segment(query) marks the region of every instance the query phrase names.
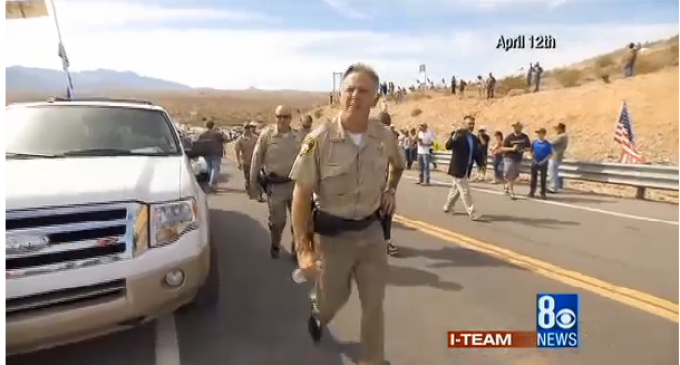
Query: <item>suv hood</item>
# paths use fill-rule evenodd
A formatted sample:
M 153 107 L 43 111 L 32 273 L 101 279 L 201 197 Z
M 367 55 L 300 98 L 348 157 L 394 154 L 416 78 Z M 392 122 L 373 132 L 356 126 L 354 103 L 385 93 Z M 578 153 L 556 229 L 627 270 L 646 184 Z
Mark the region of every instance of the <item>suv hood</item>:
M 165 156 L 161 157 L 139 156 L 131 156 L 83 157 L 20 159 L 6 159 L 6 209 L 10 210 L 94 203 L 129 201 L 153 202 L 175 200 L 179 198 L 182 181 L 182 173 L 184 156 Z

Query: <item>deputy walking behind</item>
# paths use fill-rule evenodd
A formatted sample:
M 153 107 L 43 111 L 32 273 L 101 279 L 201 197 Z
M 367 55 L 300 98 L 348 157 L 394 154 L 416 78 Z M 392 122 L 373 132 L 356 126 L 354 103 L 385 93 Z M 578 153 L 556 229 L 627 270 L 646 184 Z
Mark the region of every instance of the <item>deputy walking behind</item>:
M 532 199 L 535 194 L 537 186 L 537 179 L 540 179 L 540 195 L 541 199 L 546 199 L 546 184 L 548 163 L 554 152 L 553 147 L 550 141 L 546 140 L 546 128 L 541 128 L 536 131 L 537 139 L 532 142 L 531 147 L 531 151 L 532 159 L 531 168 L 530 191 L 528 195 Z
M 351 293 L 351 279 L 356 281 L 362 308 L 361 325 L 361 339 L 363 358 L 360 364 L 367 365 L 384 364 L 384 322 L 383 303 L 389 267 L 386 252 L 386 244 L 378 221 L 380 217 L 394 213 L 396 189 L 405 166 L 394 137 L 389 130 L 377 123 L 369 122 L 369 110 L 377 104 L 379 78 L 373 69 L 360 63 L 349 67 L 343 75 L 340 99 L 342 110 L 335 119 L 312 132 L 305 141 L 290 175 L 296 181 L 293 200 L 293 221 L 298 250 L 300 268 L 307 273 L 315 268 L 311 244 L 307 238 L 308 223 L 311 216 L 316 236 L 316 243 L 321 252 L 321 271 L 317 279 L 315 298 L 308 324 L 309 333 L 315 343 L 321 340 L 322 330 L 347 301 Z M 312 214 L 309 202 L 315 192 L 317 206 Z M 384 175 L 389 166 L 389 176 L 386 184 Z
M 290 172 L 301 146 L 301 141 L 297 132 L 291 128 L 292 113 L 290 108 L 282 105 L 275 109 L 276 123 L 262 131 L 257 141 L 253 154 L 250 174 L 251 196 L 257 194 L 255 187 L 258 183 L 258 175 L 263 173 L 264 190 L 268 197 L 269 217 L 269 227 L 271 239 L 270 256 L 275 259 L 279 257 L 280 245 L 287 218 L 287 211 L 291 209 L 292 195 L 294 184 L 289 177 Z M 293 258 L 297 259 L 295 252 L 295 240 L 291 244 L 291 253 Z
M 474 134 L 475 122 L 475 118 L 471 116 L 464 116 L 465 126 L 451 133 L 445 147 L 448 150 L 452 151 L 452 156 L 449 163 L 448 173 L 452 178 L 452 184 L 444 205 L 443 210 L 447 214 L 455 204 L 460 196 L 461 197 L 467 213 L 472 221 L 477 221 L 481 218 L 475 211 L 469 187 L 469 179 L 474 163 L 481 168 L 484 169 L 486 165 L 486 159 L 482 151 L 482 147 L 478 138 Z
M 253 199 L 257 199 L 262 202 L 262 195 L 257 184 L 254 187 L 258 189 L 255 195 L 251 194 L 252 190 L 251 191 L 250 175 L 253 152 L 257 141 L 257 137 L 254 133 L 255 127 L 256 125 L 252 122 L 243 124 L 244 133 L 238 137 L 234 144 L 234 150 L 238 169 L 242 171 L 245 183 L 245 192 Z
M 304 115 L 301 119 L 301 126 L 299 132 L 299 138 L 302 140 L 312 131 L 313 119 L 311 115 L 307 114 L 308 115 Z

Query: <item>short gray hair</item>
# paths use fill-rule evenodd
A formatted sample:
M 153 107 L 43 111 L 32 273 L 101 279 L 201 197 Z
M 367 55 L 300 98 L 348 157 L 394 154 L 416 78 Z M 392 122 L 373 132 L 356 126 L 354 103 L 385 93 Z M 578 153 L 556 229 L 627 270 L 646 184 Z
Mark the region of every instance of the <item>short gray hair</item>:
M 378 91 L 380 82 L 380 79 L 376 71 L 371 67 L 365 64 L 361 63 L 356 63 L 349 66 L 343 74 L 341 80 L 344 82 L 345 79 L 352 74 L 357 73 L 363 73 L 367 75 L 375 84 L 375 90 Z

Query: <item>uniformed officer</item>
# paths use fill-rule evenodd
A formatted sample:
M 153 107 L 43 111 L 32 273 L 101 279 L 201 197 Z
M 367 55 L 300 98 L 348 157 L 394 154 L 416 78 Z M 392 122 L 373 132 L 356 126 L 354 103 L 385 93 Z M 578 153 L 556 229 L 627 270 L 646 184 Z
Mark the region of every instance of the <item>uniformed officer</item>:
M 244 132 L 234 143 L 234 149 L 237 162 L 237 166 L 243 173 L 245 184 L 245 191 L 254 199 L 262 200 L 261 197 L 262 194 L 259 190 L 259 185 L 251 186 L 250 173 L 253 153 L 258 137 L 254 133 L 256 125 L 253 121 L 243 124 Z M 253 188 L 257 189 L 255 195 L 251 194 Z
M 282 234 L 286 224 L 288 210 L 290 210 L 294 183 L 289 177 L 292 166 L 300 150 L 302 141 L 297 132 L 291 128 L 292 113 L 289 107 L 281 105 L 275 109 L 276 123 L 262 131 L 259 136 L 253 152 L 250 174 L 251 196 L 255 196 L 258 179 L 261 169 L 264 176 L 269 212 L 269 226 L 271 238 L 270 255 L 278 259 Z M 295 252 L 295 243 L 294 240 L 291 244 L 291 251 L 293 258 L 297 259 Z
M 405 166 L 392 133 L 378 122 L 369 122 L 370 109 L 377 104 L 379 79 L 374 70 L 362 64 L 349 66 L 343 77 L 340 99 L 342 110 L 335 119 L 315 129 L 305 140 L 289 176 L 296 181 L 293 198 L 293 223 L 300 268 L 308 274 L 317 267 L 308 234 L 310 217 L 315 235 L 315 242 L 321 254 L 321 262 L 308 329 L 315 344 L 321 339 L 322 328 L 328 324 L 349 298 L 352 278 L 356 282 L 362 307 L 361 330 L 361 341 L 363 352 L 363 364 L 370 365 L 382 364 L 384 359 L 384 322 L 383 303 L 389 270 L 386 247 L 379 221 L 381 216 L 392 214 L 395 207 L 395 192 Z M 316 205 L 313 214 L 309 202 L 314 193 Z M 384 176 L 390 166 L 387 184 Z
M 301 119 L 301 127 L 299 131 L 301 137 L 304 139 L 312 130 L 313 119 L 311 115 L 307 114 L 308 115 L 304 115 Z

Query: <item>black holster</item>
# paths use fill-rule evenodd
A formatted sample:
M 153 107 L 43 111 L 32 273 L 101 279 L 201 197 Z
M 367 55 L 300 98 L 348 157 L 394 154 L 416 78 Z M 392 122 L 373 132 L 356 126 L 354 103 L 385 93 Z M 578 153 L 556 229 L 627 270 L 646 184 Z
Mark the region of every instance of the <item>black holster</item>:
M 263 192 L 267 192 L 267 185 L 268 187 L 266 176 L 264 172 L 265 171 L 261 169 L 258 173 L 257 178 L 257 182 L 260 187 L 261 187 Z
M 272 172 L 271 172 L 264 175 L 267 184 L 275 185 L 287 183 L 293 181 L 287 176 L 282 176 Z
M 375 221 L 379 219 L 379 213 L 377 211 L 369 216 L 359 220 L 352 220 L 339 217 L 323 212 L 315 207 L 312 211 L 312 219 L 314 231 L 316 233 L 323 236 L 337 236 L 344 232 L 355 231 L 362 231 L 370 227 Z

